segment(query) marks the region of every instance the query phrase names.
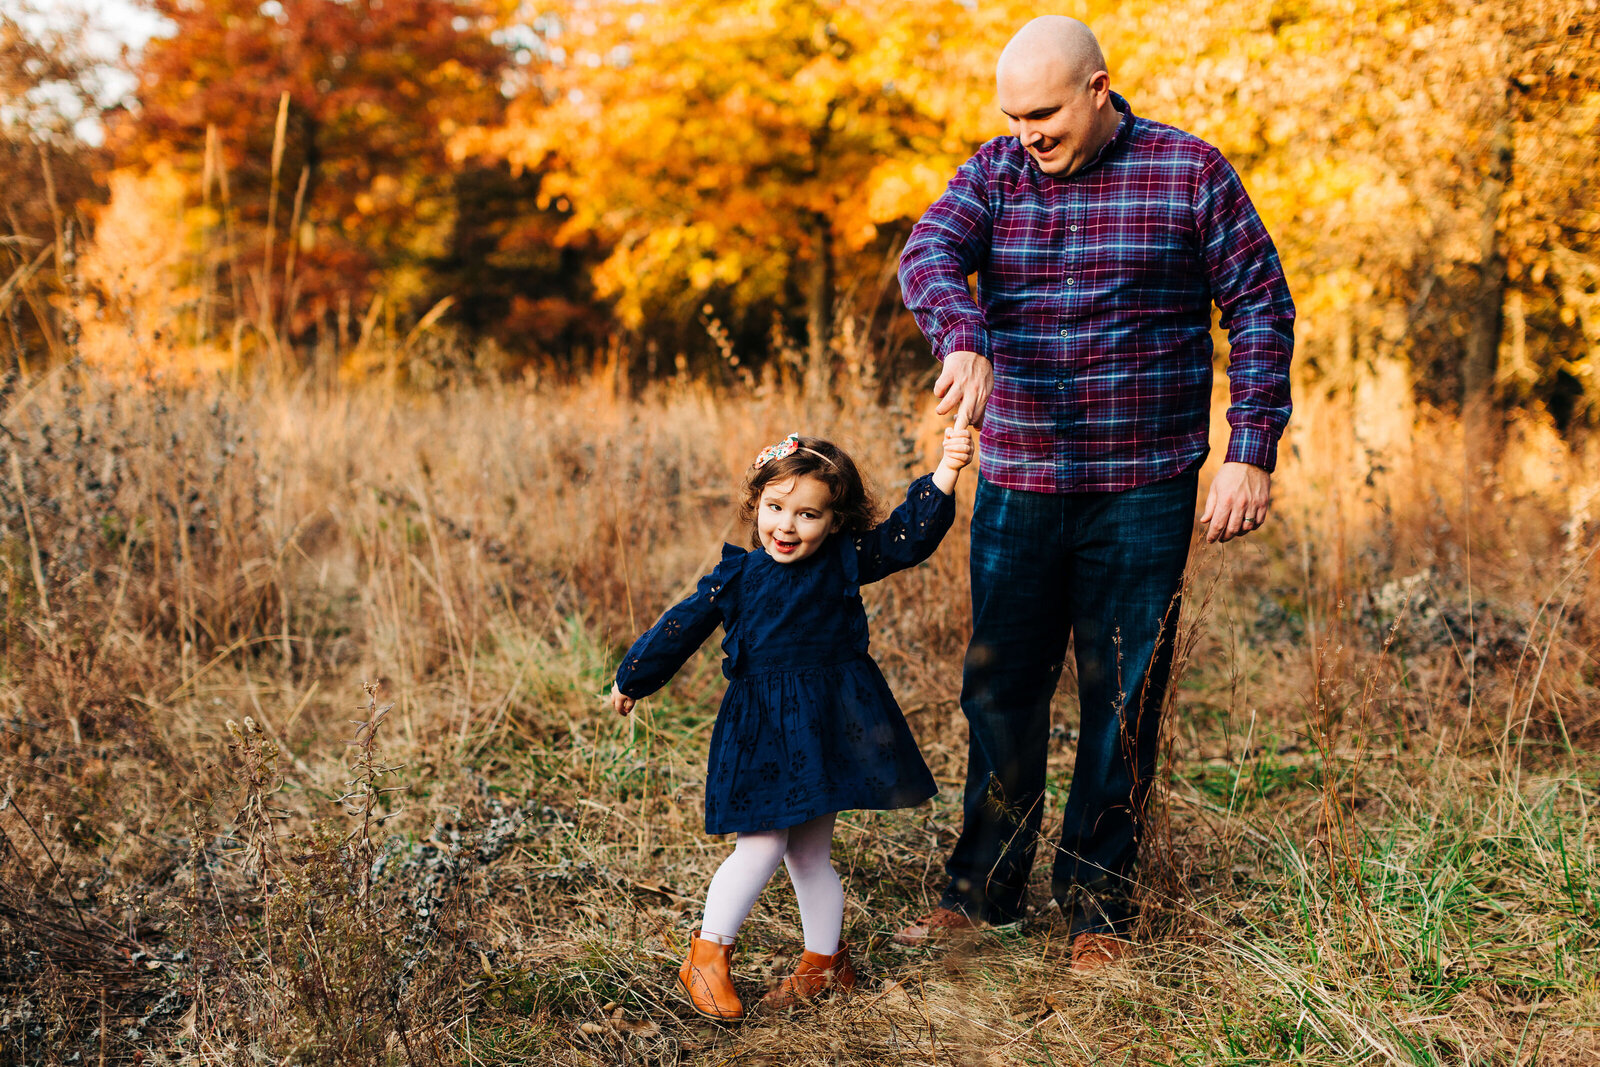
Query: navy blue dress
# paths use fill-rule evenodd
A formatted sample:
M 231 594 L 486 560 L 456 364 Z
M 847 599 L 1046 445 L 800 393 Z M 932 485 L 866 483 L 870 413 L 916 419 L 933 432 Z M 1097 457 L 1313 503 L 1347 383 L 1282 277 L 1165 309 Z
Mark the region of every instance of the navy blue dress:
M 724 545 L 722 562 L 700 581 L 696 593 L 667 611 L 627 652 L 617 674 L 616 685 L 627 696 L 641 699 L 665 685 L 719 624 L 723 626 L 724 674 L 730 680 L 712 734 L 706 795 L 706 831 L 712 834 L 764 831 L 794 826 L 824 814 L 853 809 L 887 809 L 913 806 L 936 794 L 937 788 L 891 691 L 868 651 L 867 621 L 858 587 L 921 562 L 933 552 L 954 519 L 954 502 L 925 475 L 911 484 L 906 499 L 885 522 L 865 533 L 834 535 L 812 555 L 794 563 L 777 563 L 764 551 Z

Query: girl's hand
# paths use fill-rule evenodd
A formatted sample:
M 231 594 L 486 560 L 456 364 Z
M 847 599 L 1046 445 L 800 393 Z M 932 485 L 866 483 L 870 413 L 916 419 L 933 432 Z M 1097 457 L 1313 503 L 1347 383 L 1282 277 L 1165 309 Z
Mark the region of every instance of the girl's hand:
M 610 698 L 611 706 L 616 713 L 624 716 L 630 714 L 636 704 L 636 700 L 623 694 L 614 683 Z
M 970 464 L 973 457 L 973 447 L 970 430 L 964 427 L 957 428 L 953 427 L 945 430 L 943 447 L 944 451 L 941 466 L 947 467 L 953 470 L 959 470 Z
M 973 460 L 973 444 L 966 418 L 958 413 L 955 426 L 945 430 L 942 460 L 932 476 L 936 487 L 947 496 L 953 493 L 960 471 Z

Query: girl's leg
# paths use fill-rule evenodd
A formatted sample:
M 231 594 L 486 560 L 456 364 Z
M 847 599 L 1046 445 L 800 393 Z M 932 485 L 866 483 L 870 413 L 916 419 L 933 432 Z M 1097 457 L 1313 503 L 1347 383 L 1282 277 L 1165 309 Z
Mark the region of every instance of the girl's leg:
M 702 939 L 730 945 L 758 896 L 784 858 L 791 831 L 782 829 L 774 831 L 738 834 L 734 851 L 718 869 L 709 886 L 701 928 Z
M 828 814 L 789 829 L 787 850 L 784 861 L 793 884 L 801 916 L 806 951 L 824 956 L 831 956 L 838 951 L 842 924 L 844 896 L 841 881 L 831 863 L 831 847 L 836 815 Z

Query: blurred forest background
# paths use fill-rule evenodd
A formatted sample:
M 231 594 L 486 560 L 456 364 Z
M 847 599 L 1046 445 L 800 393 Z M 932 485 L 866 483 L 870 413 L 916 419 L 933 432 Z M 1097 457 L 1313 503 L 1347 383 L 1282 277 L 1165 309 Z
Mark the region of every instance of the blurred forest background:
M 104 143 L 89 146 L 75 134 L 82 109 L 94 109 L 96 65 L 68 26 L 5 15 L 0 33 L 7 238 L 0 251 L 7 362 L 31 367 L 62 359 L 70 333 L 91 362 L 180 374 L 206 367 L 262 367 L 348 378 L 386 372 L 429 388 L 438 376 L 621 365 L 632 379 L 804 372 L 821 385 L 837 363 L 842 328 L 881 351 L 886 376 L 923 372 L 926 360 L 893 280 L 894 257 L 914 221 L 975 146 L 1005 130 L 992 98 L 992 57 L 1034 8 L 1020 3 L 882 2 L 384 0 L 158 0 L 167 28 L 129 61 L 138 84 L 102 116 Z M 1237 166 L 1281 250 L 1301 312 L 1300 356 L 1312 373 L 1400 359 L 1421 400 L 1450 409 L 1468 398 L 1546 414 L 1559 428 L 1593 423 L 1600 324 L 1600 219 L 1593 191 L 1600 109 L 1594 4 L 1585 0 L 1185 0 L 1077 6 L 1106 44 L 1115 84 L 1138 112 L 1215 142 Z M 385 339 L 409 340 L 403 367 L 373 365 Z
M 601 710 L 621 650 L 735 541 L 735 488 L 756 450 L 797 429 L 847 445 L 885 501 L 938 456 L 932 360 L 900 300 L 894 266 L 910 227 L 966 156 L 1005 127 L 991 88 L 998 49 L 1038 8 L 1003 0 L 151 0 L 162 29 L 138 50 L 108 56 L 103 29 L 38 0 L 0 0 L 0 1064 L 479 1064 L 1055 1067 L 1062 1064 L 1586 1065 L 1600 1056 L 1600 306 L 1600 0 L 1077 0 L 1134 111 L 1213 141 L 1237 167 L 1279 247 L 1299 309 L 1293 401 L 1266 528 L 1222 547 L 1196 542 L 1141 873 L 1142 924 L 1132 958 L 1088 980 L 1067 969 L 1064 925 L 1039 884 L 1027 922 L 947 952 L 897 951 L 888 934 L 933 903 L 959 818 L 967 736 L 957 697 L 968 628 L 968 477 L 947 543 L 925 565 L 864 590 L 874 648 L 942 789 L 917 810 L 843 815 L 836 845 L 862 988 L 809 1014 L 714 1028 L 681 1005 L 671 984 L 704 889 L 728 845 L 701 833 L 706 747 L 723 680 L 711 646 L 627 721 Z M 742 931 L 735 972 L 748 998 L 793 967 L 799 921 L 781 875 Z M 1070 663 L 1050 734 L 1046 849 L 1076 756 Z M 1212 466 L 1225 439 L 1226 382 L 1217 376 Z

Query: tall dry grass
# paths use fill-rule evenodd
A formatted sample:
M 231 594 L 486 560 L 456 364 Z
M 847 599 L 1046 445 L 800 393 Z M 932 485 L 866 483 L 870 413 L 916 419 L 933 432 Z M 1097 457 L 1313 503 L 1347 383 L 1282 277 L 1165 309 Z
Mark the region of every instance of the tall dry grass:
M 1532 419 L 1516 424 L 1497 470 L 1463 470 L 1459 424 L 1402 402 L 1387 369 L 1304 383 L 1276 480 L 1274 518 L 1260 535 L 1195 551 L 1169 742 L 1146 861 L 1144 948 L 1132 962 L 1090 982 L 1064 970 L 1062 926 L 1048 910 L 957 953 L 900 953 L 885 935 L 939 892 L 939 866 L 956 824 L 966 739 L 956 698 L 967 622 L 964 519 L 930 563 L 868 590 L 874 648 L 945 790 L 918 811 L 846 815 L 836 849 L 867 984 L 862 994 L 803 1018 L 710 1028 L 671 997 L 672 965 L 725 845 L 701 834 L 703 761 L 721 680 L 711 648 L 626 722 L 599 706 L 619 650 L 745 533 L 732 524 L 734 486 L 750 455 L 793 428 L 834 437 L 855 454 L 887 500 L 933 461 L 940 428 L 916 382 L 885 406 L 846 379 L 844 401 L 809 405 L 755 380 L 733 392 L 670 381 L 632 395 L 611 376 L 420 394 L 233 381 L 171 387 L 68 368 L 5 384 L 0 482 L 0 804 L 0 1057 L 20 1062 L 329 1063 L 1579 1063 L 1595 1056 L 1600 846 L 1590 824 L 1597 798 L 1595 457 Z M 743 938 L 738 967 L 751 992 L 792 960 L 798 919 L 780 884 L 763 897 Z M 1064 684 L 1050 757 L 1052 794 L 1069 782 L 1076 710 Z

